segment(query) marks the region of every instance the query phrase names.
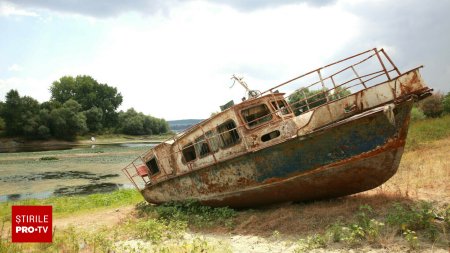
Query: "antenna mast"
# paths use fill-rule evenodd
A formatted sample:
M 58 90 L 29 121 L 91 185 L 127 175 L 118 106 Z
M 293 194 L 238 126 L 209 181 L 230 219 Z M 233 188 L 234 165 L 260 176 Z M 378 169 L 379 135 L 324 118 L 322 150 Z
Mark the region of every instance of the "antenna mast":
M 254 98 L 258 97 L 261 93 L 260 91 L 254 90 L 250 90 L 247 83 L 243 80 L 243 77 L 237 77 L 237 76 L 233 74 L 231 79 L 233 80 L 233 85 L 230 87 L 233 87 L 236 81 L 243 86 L 247 93 L 248 94 L 248 98 Z

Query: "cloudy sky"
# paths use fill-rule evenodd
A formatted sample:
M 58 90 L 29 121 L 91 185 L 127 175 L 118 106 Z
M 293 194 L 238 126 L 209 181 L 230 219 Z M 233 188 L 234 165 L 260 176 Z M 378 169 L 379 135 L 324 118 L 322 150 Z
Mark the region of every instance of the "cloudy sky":
M 48 89 L 52 82 L 65 75 L 90 75 L 100 82 L 117 87 L 124 97 L 123 110 L 133 107 L 139 111 L 166 119 L 205 118 L 232 98 L 236 101 L 245 94 L 242 88 L 237 86 L 232 87 L 231 74 L 242 75 L 252 89 L 264 90 L 281 82 L 345 56 L 376 47 L 385 48 L 402 72 L 423 64 L 422 75 L 430 87 L 445 92 L 450 91 L 450 0 L 406 0 L 402 1 L 382 0 L 287 0 L 283 1 L 253 0 L 244 1 L 236 0 L 138 0 L 134 1 L 112 0 L 24 0 L 10 1 L 0 0 L 0 100 L 4 100 L 5 94 L 11 89 L 17 89 L 21 95 L 29 95 L 42 102 L 48 100 L 50 96 Z

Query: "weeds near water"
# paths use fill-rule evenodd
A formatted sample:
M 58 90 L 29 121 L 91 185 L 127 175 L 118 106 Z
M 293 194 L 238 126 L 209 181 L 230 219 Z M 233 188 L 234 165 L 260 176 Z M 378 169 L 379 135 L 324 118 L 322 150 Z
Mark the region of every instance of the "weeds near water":
M 43 157 L 42 157 L 38 160 L 44 161 L 59 160 L 59 158 L 54 156 L 45 156 Z
M 223 225 L 229 228 L 233 226 L 233 218 L 237 214 L 235 210 L 227 207 L 215 208 L 201 205 L 200 203 L 193 201 L 187 201 L 183 202 L 171 202 L 163 205 L 155 206 L 145 203 L 141 203 L 137 205 L 138 214 L 149 216 L 155 215 L 159 218 L 167 220 L 173 220 L 184 221 L 193 226 L 198 227 L 209 227 L 215 225 Z

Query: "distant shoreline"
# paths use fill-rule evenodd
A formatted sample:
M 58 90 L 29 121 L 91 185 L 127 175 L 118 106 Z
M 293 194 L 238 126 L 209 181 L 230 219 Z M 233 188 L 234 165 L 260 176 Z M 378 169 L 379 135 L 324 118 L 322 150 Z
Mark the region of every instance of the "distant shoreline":
M 90 137 L 86 136 L 81 136 L 76 139 L 78 140 L 70 141 L 60 140 L 56 139 L 42 140 L 28 140 L 18 137 L 4 137 L 0 138 L 0 153 L 5 150 L 16 149 L 25 149 L 29 148 L 46 146 L 49 147 L 79 146 L 92 145 L 108 145 L 132 143 L 144 143 L 157 144 L 162 142 L 172 136 L 171 134 L 167 134 L 163 135 L 140 136 L 122 135 L 100 135 L 94 136 L 96 141 L 91 141 Z

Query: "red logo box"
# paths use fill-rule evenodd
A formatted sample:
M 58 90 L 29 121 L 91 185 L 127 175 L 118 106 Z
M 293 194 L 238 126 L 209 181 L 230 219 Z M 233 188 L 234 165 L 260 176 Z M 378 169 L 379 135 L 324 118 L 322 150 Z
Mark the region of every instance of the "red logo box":
M 12 225 L 12 242 L 52 242 L 52 206 L 12 206 L 12 215 L 11 219 Z

